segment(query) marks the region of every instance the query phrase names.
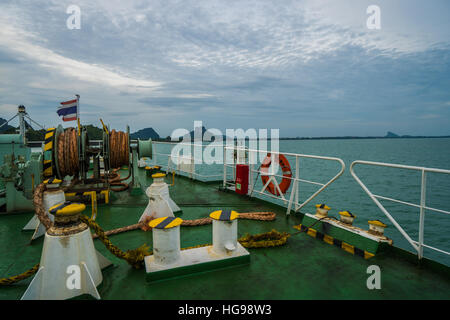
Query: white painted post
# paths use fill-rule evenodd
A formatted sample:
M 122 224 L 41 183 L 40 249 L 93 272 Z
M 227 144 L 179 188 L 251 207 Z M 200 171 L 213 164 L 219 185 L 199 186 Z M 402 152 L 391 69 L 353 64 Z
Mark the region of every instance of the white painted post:
M 423 256 L 424 232 L 424 220 L 425 216 L 426 196 L 426 174 L 425 170 L 422 169 L 421 190 L 420 214 L 419 226 L 418 257 L 421 260 Z
M 168 161 L 166 173 L 167 175 L 168 173 L 171 168 L 171 155 L 169 155 L 168 157 Z
M 252 194 L 253 190 L 253 180 L 254 172 L 253 174 L 254 167 L 253 162 L 254 164 L 254 153 L 251 151 L 249 151 L 249 168 L 250 172 L 249 183 L 250 188 L 249 189 L 250 194 Z
M 223 145 L 223 177 L 223 186 L 224 190 L 226 187 L 227 177 L 227 173 L 226 159 L 226 154 L 227 148 L 226 150 L 225 145 Z
M 296 201 L 294 205 L 295 209 L 297 207 L 298 199 L 298 191 L 297 193 L 298 187 L 298 158 L 296 155 L 296 165 L 295 178 L 291 192 L 289 203 L 286 213 L 288 215 L 289 215 L 291 210 L 293 201 L 295 200 Z
M 236 219 L 229 221 L 222 221 L 214 219 L 212 220 L 213 230 L 213 251 L 217 254 L 228 254 L 233 251 L 237 249 L 237 232 L 238 224 L 237 226 L 238 220 Z
M 194 159 L 195 155 L 195 140 L 194 138 L 194 143 L 190 146 L 192 147 L 191 156 L 191 161 L 190 176 L 191 180 L 193 177 L 194 172 L 195 174 L 195 163 Z
M 299 163 L 300 159 L 299 156 L 296 156 L 296 169 L 295 178 L 297 183 L 296 187 L 295 196 L 295 202 L 296 206 L 295 206 L 297 209 L 297 205 L 299 202 L 299 183 L 298 178 L 299 180 L 300 170 Z

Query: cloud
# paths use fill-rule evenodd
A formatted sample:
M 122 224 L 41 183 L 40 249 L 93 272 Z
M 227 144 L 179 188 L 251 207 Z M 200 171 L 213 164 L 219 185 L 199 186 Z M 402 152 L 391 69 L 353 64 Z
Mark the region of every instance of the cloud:
M 97 124 L 100 115 L 114 127 L 123 127 L 127 121 L 135 129 L 152 126 L 164 137 L 176 126 L 191 128 L 193 120 L 202 120 L 210 127 L 248 127 L 285 128 L 284 136 L 381 134 L 396 127 L 407 135 L 417 129 L 429 134 L 447 134 L 450 121 L 449 107 L 450 65 L 449 23 L 443 13 L 449 4 L 438 1 L 428 10 L 419 2 L 397 1 L 395 6 L 388 1 L 379 0 L 382 16 L 382 29 L 375 32 L 366 28 L 366 8 L 370 1 L 287 1 L 276 5 L 270 1 L 102 1 L 76 1 L 81 10 L 81 30 L 66 29 L 66 7 L 71 3 L 52 0 L 39 2 L 5 0 L 0 6 L 0 112 L 5 116 L 14 105 L 23 104 L 30 106 L 27 110 L 39 120 L 53 125 L 59 121 L 55 113 L 55 105 L 76 93 L 81 94 L 81 120 Z M 430 117 L 425 122 L 419 117 Z
M 82 81 L 125 89 L 151 89 L 161 86 L 161 83 L 156 81 L 136 79 L 132 77 L 120 74 L 112 71 L 105 67 L 86 63 L 65 57 L 41 46 L 31 43 L 31 37 L 25 36 L 23 31 L 12 26 L 0 23 L 0 45 L 24 57 L 29 60 L 36 62 L 38 66 L 52 69 L 67 78 L 74 78 Z M 34 86 L 39 88 L 39 84 L 33 84 Z

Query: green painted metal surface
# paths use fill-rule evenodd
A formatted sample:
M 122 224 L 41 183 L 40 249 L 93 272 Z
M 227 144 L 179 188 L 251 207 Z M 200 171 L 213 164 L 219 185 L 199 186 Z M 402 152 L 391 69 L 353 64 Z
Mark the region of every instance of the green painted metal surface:
M 148 157 L 152 158 L 152 140 L 150 139 L 146 140 L 138 140 L 138 146 L 139 154 L 140 158 L 144 157 Z
M 31 153 L 31 149 L 26 146 L 22 140 L 22 135 L 16 134 L 4 134 L 0 136 L 0 189 L 5 199 L 0 202 L 6 204 L 6 208 L 2 208 L 2 212 L 10 212 L 28 210 L 33 209 L 31 198 L 34 190 L 34 186 L 38 185 L 41 181 L 42 163 L 42 157 L 41 153 Z
M 412 255 L 402 250 L 387 250 L 368 260 L 351 254 L 300 232 L 291 236 L 285 246 L 272 248 L 250 249 L 251 262 L 245 265 L 147 284 L 145 268 L 137 270 L 108 252 L 99 240 L 94 240 L 95 247 L 115 265 L 103 270 L 103 282 L 98 288 L 102 299 L 448 299 L 450 291 L 449 268 L 426 260 L 420 266 Z M 264 211 L 273 211 L 277 213 L 276 221 L 239 220 L 238 235 L 261 233 L 274 229 L 294 233 L 298 232 L 292 227 L 302 222 L 303 214 L 285 215 L 285 209 L 263 201 L 220 191 L 217 184 L 207 184 L 176 176 L 175 186 L 170 187 L 171 196 L 182 209 L 181 219 L 192 219 L 204 217 L 216 209 L 233 209 L 239 212 Z M 20 231 L 32 216 L 33 212 L 0 216 L 0 277 L 22 273 L 39 261 L 43 242 L 43 237 L 29 245 L 31 233 Z M 149 200 L 143 195 L 133 197 L 127 192 L 113 194 L 112 205 L 99 205 L 97 221 L 106 230 L 136 223 Z M 133 249 L 145 243 L 152 246 L 152 233 L 138 230 L 110 236 L 111 241 L 123 250 Z M 181 247 L 188 247 L 212 242 L 212 225 L 201 226 L 181 228 Z M 30 282 L 31 278 L 14 285 L 0 288 L 0 299 L 20 299 Z M 381 269 L 381 290 L 369 290 L 366 285 L 369 265 L 378 265 Z M 91 215 L 89 206 L 85 213 Z M 128 174 L 122 170 L 122 175 Z
M 158 281 L 164 281 L 169 279 L 173 280 L 177 278 L 180 278 L 188 276 L 197 276 L 201 273 L 211 272 L 218 271 L 218 269 L 222 269 L 235 267 L 244 265 L 250 263 L 250 255 L 246 255 L 222 260 L 206 262 L 187 266 L 164 270 L 156 272 L 148 273 L 146 277 L 147 282 L 154 283 Z
M 23 144 L 23 142 L 22 135 L 18 134 L 4 134 L 0 135 L 0 144 L 13 144 L 11 143 L 19 144 Z
M 22 155 L 25 159 L 29 159 L 31 154 L 31 149 L 24 145 L 22 137 L 20 134 L 0 134 L 0 165 L 4 163 L 4 159 L 5 155 L 10 155 L 14 154 L 15 158 Z

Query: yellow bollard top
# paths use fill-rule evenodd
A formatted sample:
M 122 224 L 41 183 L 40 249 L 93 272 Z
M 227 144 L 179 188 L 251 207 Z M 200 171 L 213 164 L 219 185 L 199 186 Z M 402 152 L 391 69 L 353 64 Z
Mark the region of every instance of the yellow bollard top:
M 210 216 L 213 219 L 223 221 L 231 221 L 239 217 L 239 213 L 233 210 L 218 210 L 211 213 Z
M 179 226 L 184 221 L 180 218 L 172 217 L 161 217 L 150 221 L 148 225 L 152 228 L 163 229 L 167 229 Z
M 64 216 L 68 216 L 80 213 L 85 210 L 86 206 L 84 204 L 80 203 L 73 203 L 69 201 L 65 201 L 67 202 L 56 204 L 58 205 L 52 206 L 49 210 L 49 212 L 55 215 Z

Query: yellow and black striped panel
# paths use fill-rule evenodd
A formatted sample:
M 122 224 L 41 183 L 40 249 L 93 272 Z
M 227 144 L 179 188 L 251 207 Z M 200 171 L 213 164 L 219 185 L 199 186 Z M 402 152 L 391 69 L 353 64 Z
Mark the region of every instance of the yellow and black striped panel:
M 62 182 L 62 180 L 58 179 L 54 178 L 56 177 L 52 177 L 44 181 L 44 184 L 50 185 L 53 184 L 58 184 Z
M 210 217 L 216 220 L 225 221 L 231 221 L 239 217 L 239 213 L 233 210 L 216 210 L 210 214 Z
M 44 177 L 51 177 L 53 176 L 52 161 L 53 160 L 44 160 L 43 165 L 43 171 Z
M 325 234 L 322 233 L 312 228 L 306 227 L 301 224 L 294 226 L 294 228 L 303 232 L 313 237 L 320 239 L 329 244 L 334 245 L 352 254 L 360 256 L 366 259 L 372 258 L 375 255 L 367 251 L 361 249 Z
M 64 203 L 60 203 L 51 207 L 49 210 L 50 213 L 56 215 L 72 215 L 78 213 L 79 213 L 85 210 L 85 205 L 80 203 L 73 203 L 69 201 L 65 201 Z
M 54 128 L 48 128 L 45 135 L 44 148 L 44 153 L 43 170 L 43 174 L 45 178 L 49 178 L 53 176 L 52 154 L 53 146 L 54 136 L 56 129 Z
M 53 148 L 53 143 L 55 131 L 57 129 L 53 128 L 48 128 L 45 135 L 44 147 L 44 151 L 52 150 Z
M 153 228 L 160 229 L 167 229 L 179 226 L 183 221 L 182 219 L 174 217 L 160 217 L 149 222 L 149 226 Z

